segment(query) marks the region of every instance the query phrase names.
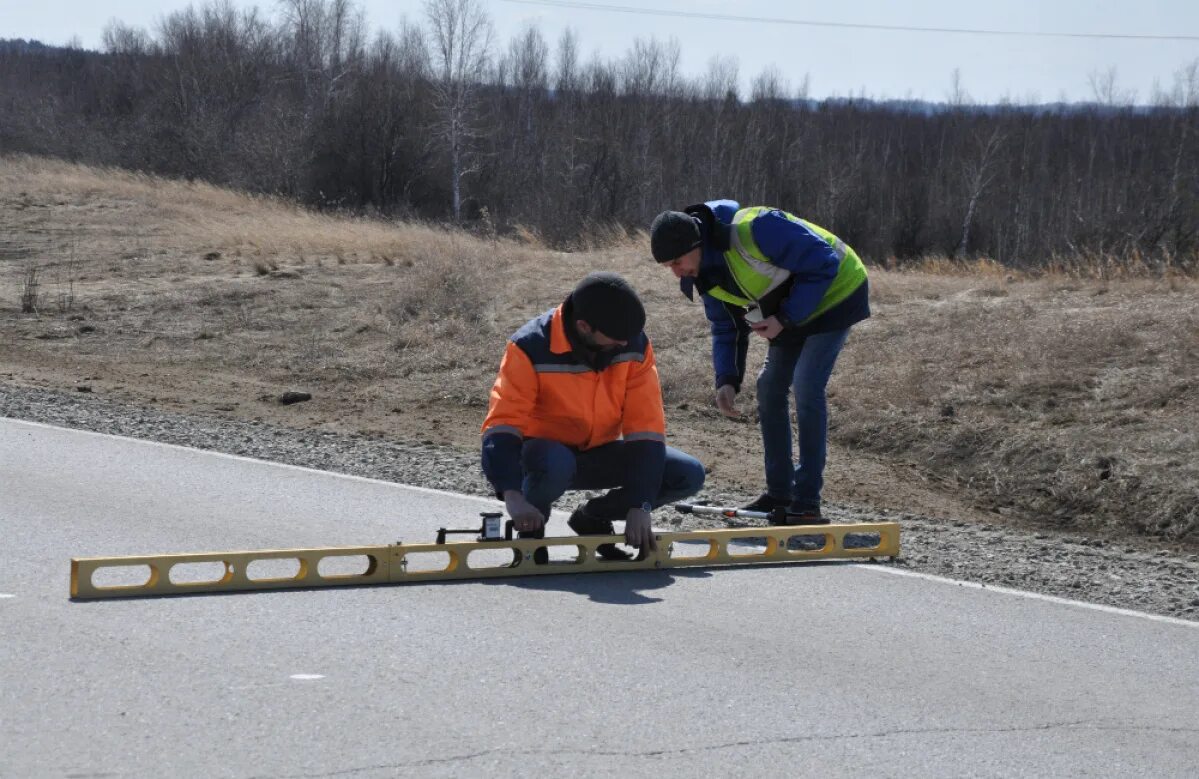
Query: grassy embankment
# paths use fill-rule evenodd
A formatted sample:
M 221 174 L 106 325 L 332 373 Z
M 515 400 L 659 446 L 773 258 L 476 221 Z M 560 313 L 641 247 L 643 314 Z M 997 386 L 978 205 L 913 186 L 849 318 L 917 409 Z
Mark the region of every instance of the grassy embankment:
M 750 497 L 760 488 L 760 452 L 754 420 L 724 421 L 711 407 L 706 328 L 701 308 L 680 298 L 670 276 L 647 261 L 644 238 L 567 254 L 547 250 L 534 240 L 488 240 L 438 227 L 326 216 L 216 188 L 18 156 L 0 160 L 0 381 L 67 388 L 78 382 L 136 403 L 473 447 L 504 338 L 524 320 L 556 303 L 589 269 L 614 269 L 643 292 L 659 357 L 672 440 L 712 465 L 711 486 Z M 885 508 L 1036 524 L 1104 535 L 1141 535 L 1193 543 L 1199 536 L 1199 302 L 1194 278 L 1115 278 L 1097 265 L 1025 278 L 984 263 L 966 268 L 930 261 L 917 271 L 872 270 L 874 318 L 855 329 L 831 384 L 833 431 L 827 499 Z M 283 408 L 268 399 L 288 387 L 314 392 L 312 402 Z M 36 313 L 22 313 L 22 298 L 32 295 L 30 271 L 36 274 Z M 760 365 L 765 350 L 759 342 L 751 352 L 751 371 Z M 752 410 L 752 380 L 741 406 Z

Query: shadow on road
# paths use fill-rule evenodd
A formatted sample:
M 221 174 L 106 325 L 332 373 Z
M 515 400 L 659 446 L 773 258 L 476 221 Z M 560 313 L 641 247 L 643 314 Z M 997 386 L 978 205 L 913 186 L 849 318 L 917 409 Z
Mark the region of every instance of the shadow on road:
M 671 571 L 635 571 L 580 575 L 569 574 L 510 579 L 487 580 L 487 584 L 495 586 L 508 586 L 531 590 L 567 592 L 588 596 L 592 602 L 617 605 L 639 605 L 661 602 L 661 598 L 646 596 L 643 592 L 656 590 L 671 586 L 678 578 L 711 578 L 712 574 L 707 570 L 678 569 Z
M 568 592 L 588 596 L 593 602 L 618 605 L 638 605 L 661 602 L 662 598 L 646 596 L 643 592 L 662 589 L 674 584 L 677 579 L 708 579 L 716 575 L 728 575 L 740 571 L 755 571 L 825 567 L 839 567 L 864 564 L 862 560 L 810 560 L 764 566 L 751 564 L 714 566 L 709 568 L 681 568 L 668 570 L 650 570 L 577 575 L 570 574 L 487 580 L 480 582 L 492 586 L 506 586 L 532 590 Z

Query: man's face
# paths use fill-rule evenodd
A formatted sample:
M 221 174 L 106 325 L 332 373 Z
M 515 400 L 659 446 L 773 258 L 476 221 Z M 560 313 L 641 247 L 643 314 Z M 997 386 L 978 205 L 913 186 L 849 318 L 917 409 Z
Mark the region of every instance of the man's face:
M 588 348 L 596 351 L 611 352 L 627 345 L 628 341 L 610 338 L 592 327 L 585 320 L 576 320 L 576 329 L 581 339 Z
M 696 248 L 679 257 L 674 260 L 662 263 L 663 265 L 667 266 L 676 277 L 680 279 L 689 277 L 693 278 L 697 277 L 701 258 L 702 250 L 701 246 Z

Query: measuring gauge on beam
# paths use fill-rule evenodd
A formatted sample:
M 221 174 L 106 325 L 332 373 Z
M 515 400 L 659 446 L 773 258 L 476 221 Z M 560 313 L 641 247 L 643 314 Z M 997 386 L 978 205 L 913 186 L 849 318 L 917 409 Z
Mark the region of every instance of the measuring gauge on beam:
M 446 544 L 446 534 L 469 534 L 478 533 L 477 541 L 488 541 L 511 540 L 512 522 L 507 522 L 507 528 L 503 528 L 503 512 L 481 512 L 482 523 L 478 528 L 460 529 L 438 528 L 436 539 L 436 544 Z
M 483 523 L 478 541 L 497 541 L 503 539 L 502 522 L 503 512 L 482 512 L 481 515 Z

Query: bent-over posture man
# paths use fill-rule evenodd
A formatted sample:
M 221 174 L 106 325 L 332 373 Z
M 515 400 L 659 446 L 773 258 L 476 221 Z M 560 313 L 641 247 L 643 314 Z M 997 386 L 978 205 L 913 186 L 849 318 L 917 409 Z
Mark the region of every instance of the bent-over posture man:
M 740 416 L 734 401 L 744 378 L 750 331 L 768 339 L 770 346 L 756 386 L 765 468 L 766 492 L 744 508 L 768 512 L 785 507 L 788 523 L 816 524 L 828 522 L 820 510 L 827 445 L 827 410 L 826 387 L 851 326 L 870 316 L 867 270 L 853 249 L 831 232 L 782 210 L 766 207 L 741 208 L 734 200 L 719 200 L 659 214 L 651 226 L 651 249 L 654 260 L 672 270 L 688 299 L 699 289 L 710 324 L 717 407 L 728 417 Z M 798 429 L 799 465 L 794 464 L 788 394 L 794 394 Z
M 567 524 L 580 535 L 613 535 L 615 520 L 625 520 L 625 542 L 644 551 L 655 549 L 650 510 L 697 493 L 704 483 L 704 468 L 698 460 L 665 444 L 665 427 L 661 391 L 652 346 L 644 332 L 645 312 L 639 297 L 621 276 L 609 273 L 593 273 L 584 278 L 561 305 L 524 324 L 509 340 L 490 397 L 489 410 L 482 427 L 482 469 L 523 537 L 541 538 L 553 504 L 566 490 L 610 490 L 575 509 Z M 612 544 L 602 544 L 596 551 L 604 559 L 627 559 L 632 556 Z M 543 547 L 534 562 L 544 563 L 549 555 Z

